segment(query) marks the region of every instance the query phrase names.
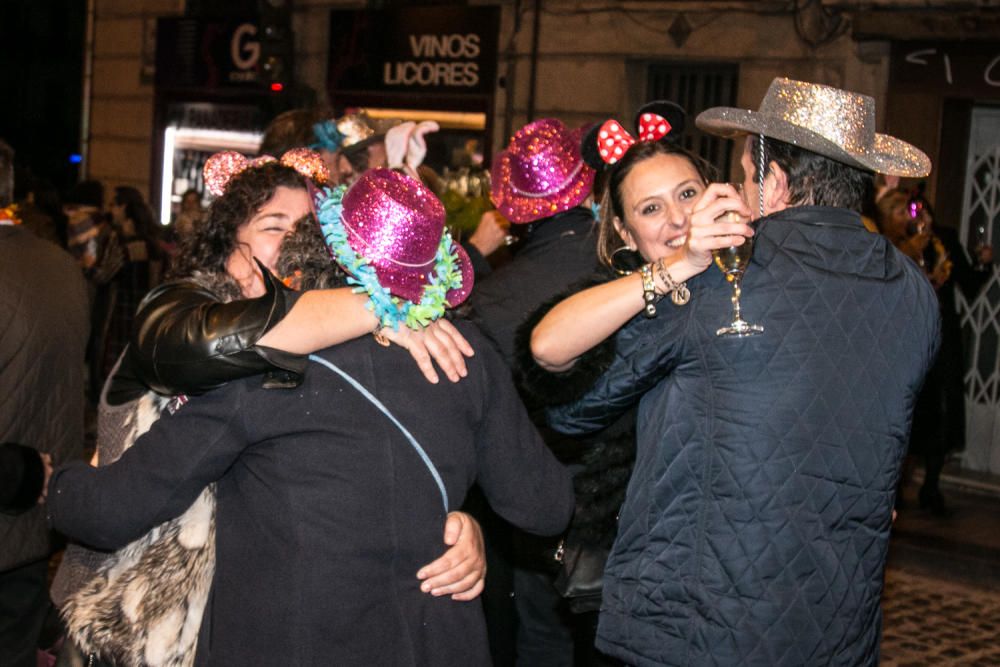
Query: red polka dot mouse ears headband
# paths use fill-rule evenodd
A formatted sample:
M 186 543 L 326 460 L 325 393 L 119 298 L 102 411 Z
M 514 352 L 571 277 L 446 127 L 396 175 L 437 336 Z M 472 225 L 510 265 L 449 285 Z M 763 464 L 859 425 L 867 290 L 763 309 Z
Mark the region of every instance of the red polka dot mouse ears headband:
M 680 142 L 685 125 L 686 114 L 682 107 L 671 102 L 663 101 L 654 101 L 643 105 L 636 113 L 635 119 L 636 135 L 630 134 L 617 120 L 609 119 L 602 123 L 594 126 L 582 139 L 581 151 L 586 163 L 596 170 L 603 170 L 616 163 L 621 159 L 632 145 L 651 141 L 661 141 Z
M 225 193 L 227 186 L 236 175 L 246 170 L 272 162 L 276 162 L 294 169 L 302 175 L 319 185 L 324 185 L 329 181 L 330 175 L 326 165 L 319 153 L 307 148 L 296 148 L 288 151 L 279 159 L 269 155 L 265 155 L 254 158 L 249 158 L 235 151 L 225 151 L 214 154 L 205 163 L 203 173 L 207 190 L 214 196 L 220 196 Z

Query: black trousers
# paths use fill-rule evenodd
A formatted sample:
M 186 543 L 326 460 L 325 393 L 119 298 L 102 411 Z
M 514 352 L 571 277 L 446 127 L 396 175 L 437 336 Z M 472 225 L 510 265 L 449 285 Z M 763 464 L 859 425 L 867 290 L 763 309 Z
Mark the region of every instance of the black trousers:
M 0 665 L 7 667 L 36 667 L 38 646 L 43 624 L 51 604 L 48 593 L 48 558 L 0 573 Z

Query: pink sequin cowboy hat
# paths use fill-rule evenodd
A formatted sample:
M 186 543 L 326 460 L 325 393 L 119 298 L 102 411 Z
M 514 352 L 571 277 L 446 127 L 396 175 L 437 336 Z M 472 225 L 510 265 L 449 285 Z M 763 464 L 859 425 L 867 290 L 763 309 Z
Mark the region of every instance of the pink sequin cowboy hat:
M 595 171 L 583 161 L 580 150 L 581 138 L 587 128 L 569 130 L 557 119 L 542 119 L 524 126 L 515 133 L 506 149 L 498 153 L 493 161 L 491 175 L 491 198 L 498 211 L 513 223 L 529 223 L 570 209 L 581 204 L 591 191 Z
M 373 169 L 365 172 L 345 193 L 342 202 L 342 222 L 347 231 L 349 246 L 373 267 L 380 283 L 394 295 L 414 303 L 419 303 L 423 291 L 434 271 L 437 251 L 445 230 L 446 212 L 440 200 L 422 183 L 394 170 L 386 169 Z M 470 294 L 475 279 L 468 254 L 456 243 L 451 247 L 456 254 L 462 277 L 462 287 L 448 291 L 446 298 L 449 306 L 454 307 L 463 302 Z

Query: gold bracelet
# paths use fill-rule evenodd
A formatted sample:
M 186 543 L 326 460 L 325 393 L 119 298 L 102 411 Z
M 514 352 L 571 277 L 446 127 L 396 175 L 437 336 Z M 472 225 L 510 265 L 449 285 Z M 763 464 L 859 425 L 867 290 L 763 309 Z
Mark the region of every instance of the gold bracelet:
M 690 298 L 690 291 L 687 287 L 685 282 L 677 283 L 670 275 L 661 258 L 656 263 L 658 274 L 661 280 L 667 287 L 667 292 L 670 293 L 671 301 L 678 306 L 682 306 L 689 302 Z
M 651 264 L 644 264 L 639 269 L 642 280 L 644 308 L 644 314 L 646 318 L 655 318 L 657 313 L 655 304 L 657 297 Z

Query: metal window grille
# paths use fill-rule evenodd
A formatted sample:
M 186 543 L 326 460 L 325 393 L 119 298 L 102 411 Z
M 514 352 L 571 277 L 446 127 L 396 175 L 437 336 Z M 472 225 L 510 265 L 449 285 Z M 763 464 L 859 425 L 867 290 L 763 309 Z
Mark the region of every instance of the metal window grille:
M 663 99 L 675 102 L 683 107 L 689 115 L 683 145 L 699 155 L 720 169 L 722 174 L 730 174 L 732 150 L 732 141 L 719 138 L 702 132 L 695 127 L 694 118 L 707 108 L 719 106 L 736 106 L 739 71 L 737 64 L 715 63 L 668 62 L 664 63 L 651 63 L 647 66 L 645 100 Z
M 961 290 L 957 290 L 957 300 L 967 347 L 967 362 L 965 374 L 967 437 L 966 450 L 963 456 L 963 467 L 1000 474 L 1000 357 L 998 347 L 1000 343 L 1000 273 L 994 265 L 987 283 L 975 299 L 969 302 L 963 297 Z M 962 214 L 961 235 L 970 249 L 981 242 L 991 244 L 1000 238 L 1000 108 L 980 107 L 973 109 Z

